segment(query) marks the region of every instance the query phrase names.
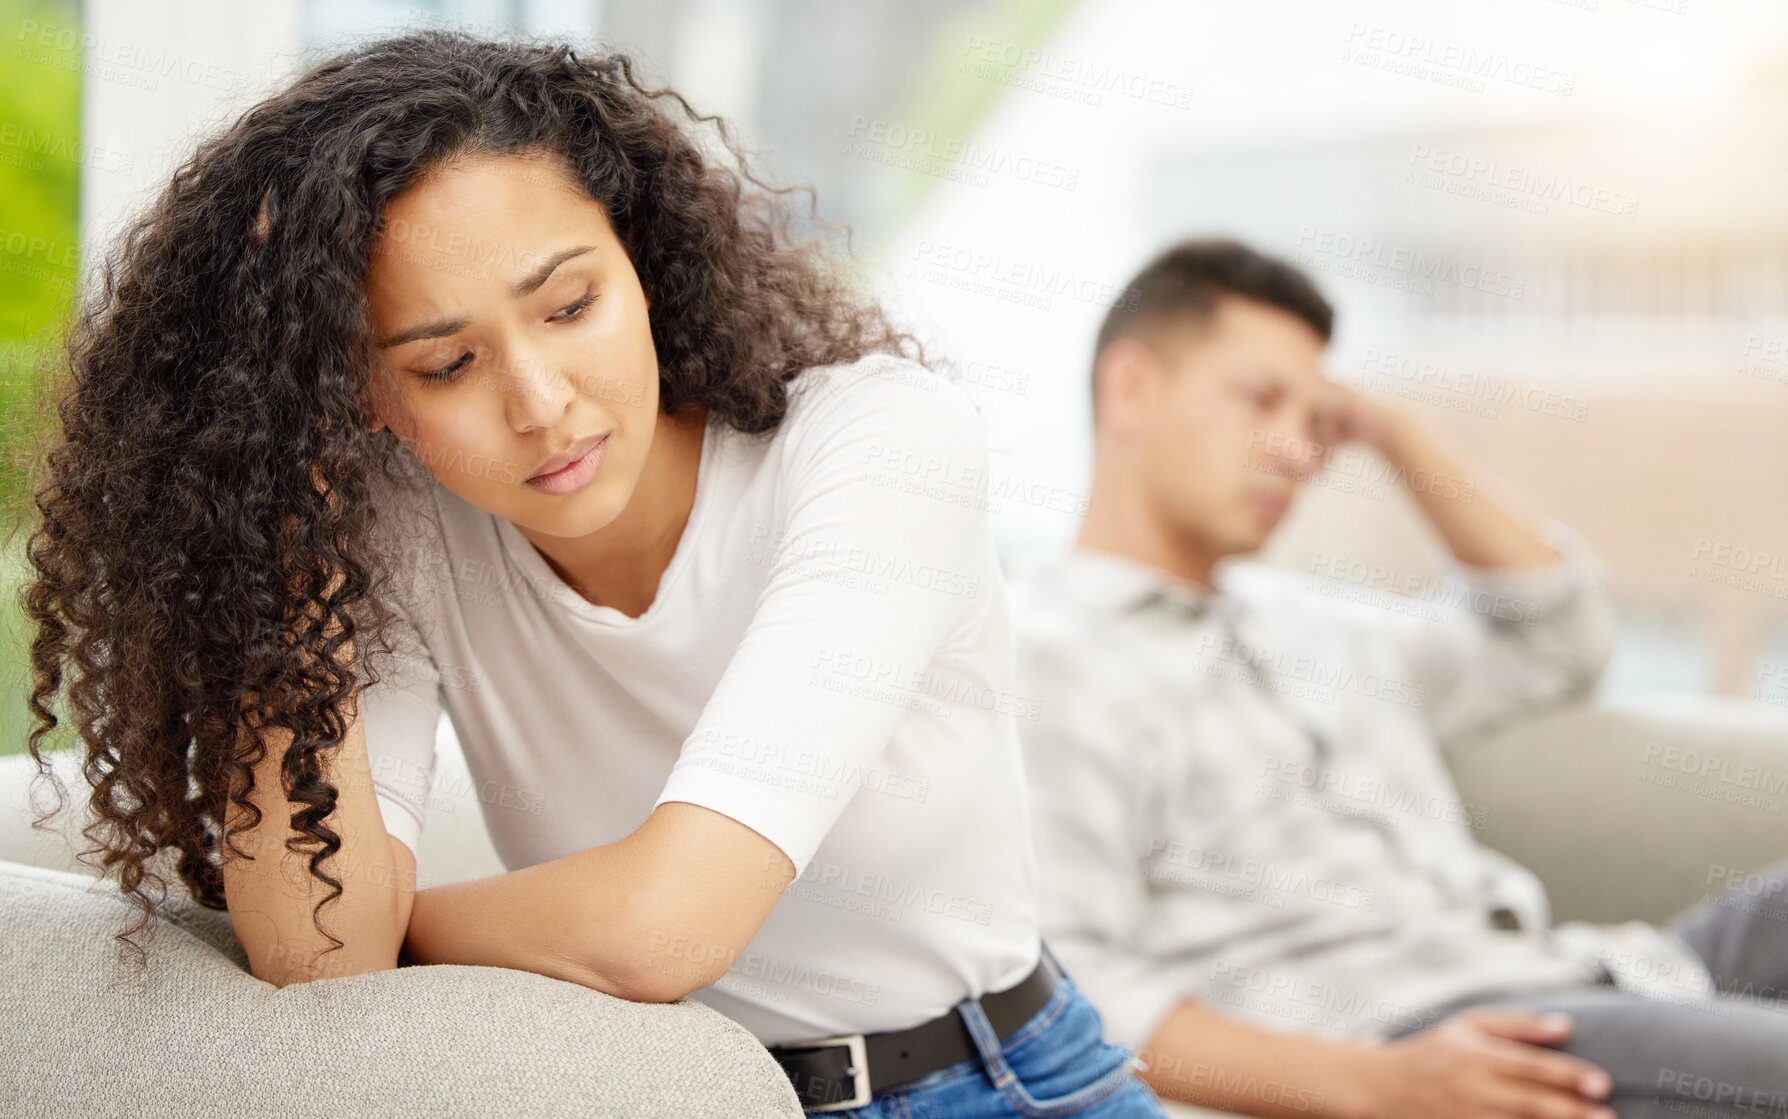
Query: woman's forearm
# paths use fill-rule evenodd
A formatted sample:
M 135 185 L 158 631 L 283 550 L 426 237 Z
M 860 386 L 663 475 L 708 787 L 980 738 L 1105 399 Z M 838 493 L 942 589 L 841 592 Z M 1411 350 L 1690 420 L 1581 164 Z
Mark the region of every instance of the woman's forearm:
M 592 870 L 586 879 L 593 893 L 601 893 L 599 872 L 605 848 L 595 848 L 573 856 L 482 879 L 431 887 L 415 893 L 403 947 L 406 960 L 424 964 L 457 964 L 514 968 L 573 982 L 621 997 L 631 997 L 632 985 L 626 974 L 606 974 L 589 966 L 585 945 L 601 932 L 587 927 L 585 915 L 603 911 L 600 899 L 589 905 L 565 895 L 570 859 Z
M 660 804 L 641 826 L 623 839 L 494 877 L 428 888 L 416 894 L 405 942 L 405 956 L 418 962 L 510 967 L 563 979 L 633 1001 L 672 1002 L 719 979 L 741 955 L 793 876 L 793 865 L 772 842 L 721 813 L 687 802 Z
M 289 852 L 285 842 L 296 835 L 289 822 L 294 808 L 283 792 L 281 769 L 293 732 L 271 727 L 263 735 L 268 753 L 254 768 L 255 788 L 248 798 L 262 811 L 259 824 L 236 835 L 232 842 L 247 858 L 227 853 L 221 867 L 232 928 L 249 958 L 251 974 L 276 986 L 393 968 L 397 959 L 415 871 L 408 850 L 386 833 L 372 784 L 362 724 L 357 715 L 350 718 L 342 745 L 326 759 L 325 778 L 338 789 L 337 803 L 326 823 L 340 836 L 341 848 L 320 867 L 341 882 L 342 894 L 323 908 L 320 924 L 342 942 L 339 948 L 317 928 L 316 905 L 334 891 L 311 874 L 308 855 Z M 231 825 L 248 823 L 247 814 L 230 807 Z

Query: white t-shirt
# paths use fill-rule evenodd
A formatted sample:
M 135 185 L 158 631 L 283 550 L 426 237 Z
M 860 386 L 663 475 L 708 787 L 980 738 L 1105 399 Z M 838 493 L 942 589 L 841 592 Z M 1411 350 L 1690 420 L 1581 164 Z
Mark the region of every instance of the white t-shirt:
M 460 741 L 496 850 L 510 871 L 625 838 L 663 801 L 698 803 L 756 829 L 790 857 L 798 874 L 726 977 L 691 995 L 741 1023 L 766 1043 L 905 1028 L 947 1012 L 958 1000 L 1016 984 L 1039 959 L 1036 883 L 1018 728 L 1039 706 L 1014 690 L 1015 653 L 1006 592 L 985 509 L 988 452 L 978 412 L 956 384 L 905 358 L 877 353 L 854 363 L 808 369 L 790 384 L 790 408 L 778 429 L 751 437 L 711 419 L 705 433 L 692 512 L 650 607 L 638 618 L 586 601 L 563 582 L 514 525 L 431 483 L 423 505 L 393 497 L 389 507 L 419 514 L 442 531 L 406 535 L 406 577 L 387 599 L 406 621 L 393 634 L 409 653 L 382 666 L 391 679 L 362 693 L 361 709 L 379 807 L 389 832 L 414 849 L 425 819 L 437 725 L 443 706 Z

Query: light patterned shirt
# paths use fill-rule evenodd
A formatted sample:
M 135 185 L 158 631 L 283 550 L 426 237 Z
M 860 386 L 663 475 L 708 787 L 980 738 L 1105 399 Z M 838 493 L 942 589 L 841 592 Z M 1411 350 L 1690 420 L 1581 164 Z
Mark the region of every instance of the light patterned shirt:
M 1263 1027 L 1366 1038 L 1435 1020 L 1434 1007 L 1475 994 L 1611 981 L 1661 997 L 1693 998 L 1710 987 L 1704 965 L 1677 936 L 1645 924 L 1552 926 L 1546 895 L 1533 874 L 1475 840 L 1488 810 L 1460 799 L 1438 742 L 1594 685 L 1612 650 L 1613 614 L 1596 565 L 1575 533 L 1548 525 L 1562 560 L 1544 569 L 1496 571 L 1457 565 L 1449 578 L 1396 597 L 1375 592 L 1370 571 L 1339 568 L 1323 579 L 1249 562 L 1221 566 L 1213 593 L 1116 554 L 1075 547 L 1012 581 L 1021 689 L 1043 702 L 1022 729 L 1046 936 L 1059 961 L 1102 1011 L 1110 1040 L 1141 1049 L 1177 1002 L 1190 997 Z

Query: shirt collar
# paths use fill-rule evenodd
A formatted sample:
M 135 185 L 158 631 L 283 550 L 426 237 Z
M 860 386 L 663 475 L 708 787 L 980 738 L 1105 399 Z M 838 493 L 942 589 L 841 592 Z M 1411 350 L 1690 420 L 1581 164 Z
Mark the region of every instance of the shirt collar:
M 1221 597 L 1144 562 L 1106 551 L 1076 546 L 1057 557 L 1051 565 L 1054 590 L 1063 600 L 1080 606 L 1129 613 L 1167 603 L 1178 606 L 1194 615 L 1201 613 Z

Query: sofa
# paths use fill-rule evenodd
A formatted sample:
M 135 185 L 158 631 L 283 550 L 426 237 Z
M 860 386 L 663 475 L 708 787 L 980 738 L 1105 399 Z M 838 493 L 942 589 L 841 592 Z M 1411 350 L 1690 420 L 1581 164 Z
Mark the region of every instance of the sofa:
M 0 1114 L 32 1116 L 479 1115 L 799 1117 L 797 1100 L 777 1065 L 747 1031 L 700 1003 L 636 1004 L 532 973 L 496 968 L 432 965 L 276 988 L 251 977 L 226 915 L 171 893 L 155 926 L 150 970 L 142 982 L 117 986 L 110 937 L 129 914 L 112 885 L 96 880 L 73 856 L 81 845 L 72 810 L 41 832 L 30 828 L 31 758 L 0 757 L 0 959 L 6 1068 L 0 1075 Z M 1540 712 L 1445 745 L 1465 803 L 1474 808 L 1482 840 L 1533 868 L 1549 889 L 1558 919 L 1661 919 L 1707 895 L 1746 889 L 1744 872 L 1788 854 L 1788 712 L 1760 703 L 1704 696 L 1585 701 Z M 483 827 L 478 792 L 445 720 L 417 873 L 424 887 L 503 871 Z M 85 793 L 74 755 L 62 754 L 56 769 L 77 799 Z M 1214 1114 L 1185 1103 L 1168 1104 L 1177 1117 Z
M 343 1117 L 575 1116 L 584 1119 L 799 1117 L 804 1113 L 786 1075 L 750 1031 L 697 1001 L 638 1004 L 564 981 L 513 969 L 434 964 L 276 987 L 252 976 L 227 914 L 191 902 L 176 877 L 158 910 L 146 976 L 120 986 L 110 937 L 135 918 L 112 882 L 100 882 L 73 857 L 82 847 L 73 811 L 63 811 L 43 833 L 30 829 L 31 757 L 0 756 L 0 1037 L 0 1116 Z M 433 790 L 416 860 L 423 887 L 504 872 L 483 827 L 478 796 L 448 723 L 442 720 Z M 86 789 L 72 751 L 51 755 L 74 805 L 84 808 Z M 37 800 L 51 806 L 54 792 L 42 781 Z
M 1443 744 L 1464 805 L 1470 807 L 1480 841 L 1532 869 L 1547 889 L 1555 921 L 1617 922 L 1631 918 L 1661 923 L 1698 901 L 1722 896 L 1741 903 L 1760 886 L 1749 872 L 1788 857 L 1788 709 L 1746 699 L 1664 694 L 1574 702 L 1492 726 Z M 1164 1109 L 1176 1119 L 1222 1115 L 1184 1102 L 1169 1102 Z

